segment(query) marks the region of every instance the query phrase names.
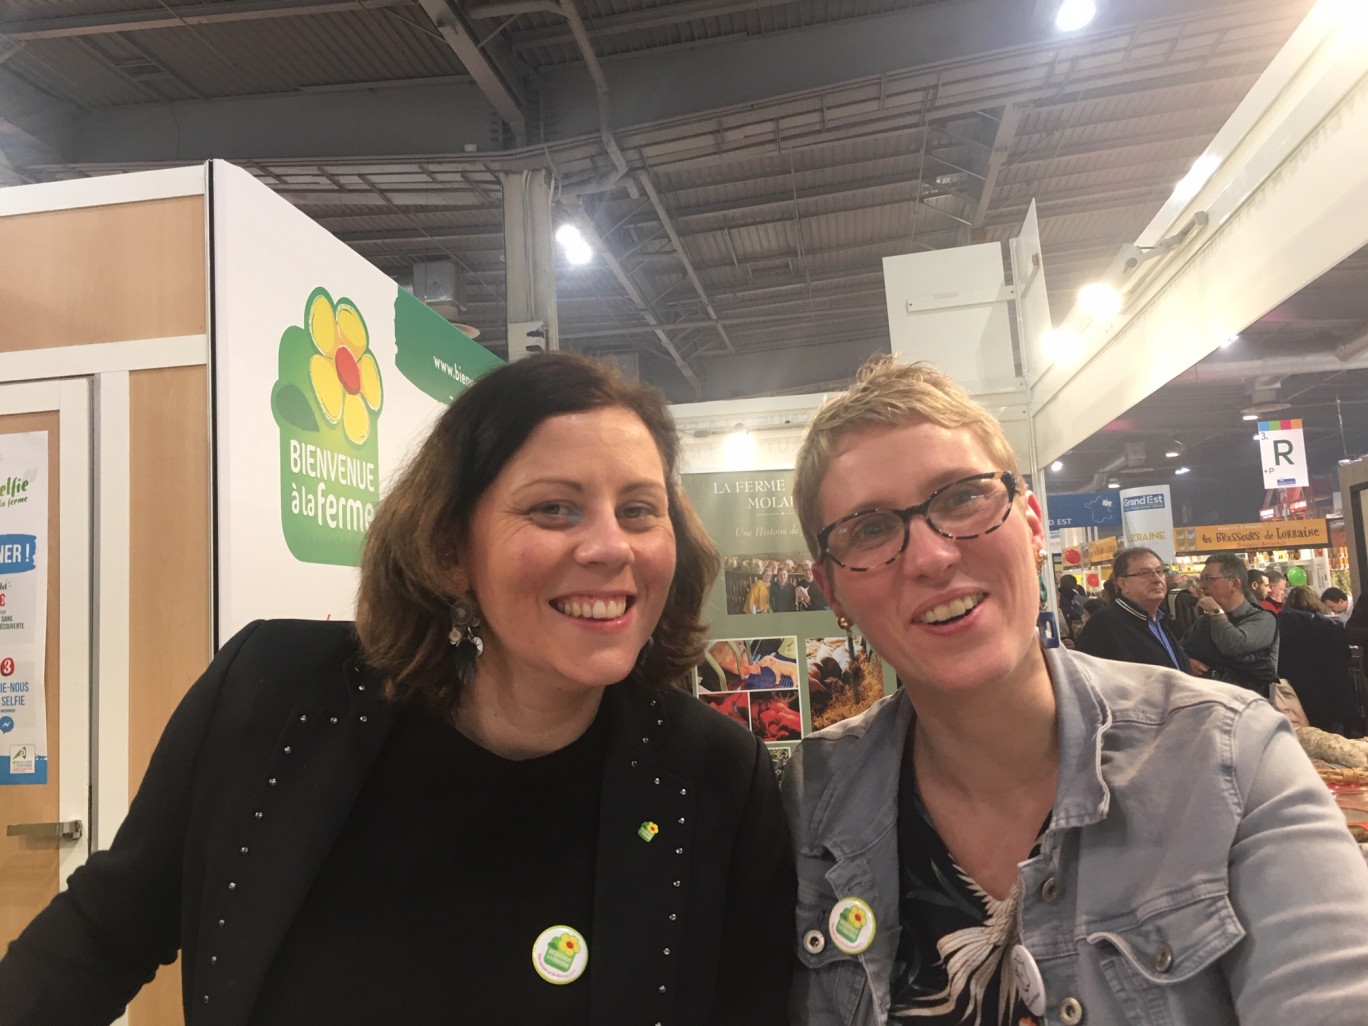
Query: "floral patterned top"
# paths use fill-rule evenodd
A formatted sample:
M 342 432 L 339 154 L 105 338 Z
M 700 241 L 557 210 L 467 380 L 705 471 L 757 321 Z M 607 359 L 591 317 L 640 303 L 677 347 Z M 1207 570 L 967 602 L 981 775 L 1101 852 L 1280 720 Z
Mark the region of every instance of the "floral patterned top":
M 1017 887 L 1001 902 L 988 895 L 957 864 L 934 827 L 918 792 L 911 754 L 911 730 L 899 782 L 899 856 L 901 883 L 900 908 L 901 933 L 891 981 L 890 1020 L 961 1026 L 1036 1026 L 1037 1022 L 1020 998 L 1012 961 L 1019 897 Z

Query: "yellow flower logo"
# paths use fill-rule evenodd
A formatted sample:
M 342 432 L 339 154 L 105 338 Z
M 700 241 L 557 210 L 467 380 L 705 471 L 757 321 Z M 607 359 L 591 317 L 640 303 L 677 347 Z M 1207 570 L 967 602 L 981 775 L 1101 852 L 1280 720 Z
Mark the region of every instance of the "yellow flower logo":
M 368 334 L 364 321 L 355 306 L 348 299 L 339 299 L 335 306 L 326 292 L 319 290 L 311 302 L 308 313 L 308 330 L 317 352 L 310 360 L 310 380 L 322 411 L 332 425 L 341 420 L 345 435 L 353 444 L 362 445 L 371 433 L 371 414 L 380 410 L 382 398 L 379 368 L 368 347 Z
M 851 919 L 856 925 L 862 927 L 865 919 L 863 912 L 857 909 L 852 912 Z
M 559 940 L 559 946 L 562 951 L 569 955 L 574 955 L 578 950 L 578 944 L 575 938 L 567 934 L 562 934 Z

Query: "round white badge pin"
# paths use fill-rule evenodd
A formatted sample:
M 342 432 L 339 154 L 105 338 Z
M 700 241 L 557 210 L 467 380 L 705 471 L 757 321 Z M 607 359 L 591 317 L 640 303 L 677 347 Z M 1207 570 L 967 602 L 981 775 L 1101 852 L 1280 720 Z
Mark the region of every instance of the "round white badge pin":
M 537 938 L 532 949 L 532 959 L 534 968 L 540 977 L 550 983 L 558 985 L 568 984 L 578 979 L 586 969 L 588 958 L 587 944 L 581 933 L 568 926 L 558 925 L 544 930 Z
M 1046 997 L 1042 975 L 1032 955 L 1022 944 L 1016 944 L 1011 953 L 1013 969 L 1018 990 L 1023 1002 L 1033 1015 L 1043 1015 L 1046 1008 Z
M 874 939 L 876 926 L 874 915 L 869 905 L 861 899 L 852 897 L 840 900 L 833 907 L 829 917 L 828 933 L 834 945 L 845 954 L 858 955 L 868 949 Z

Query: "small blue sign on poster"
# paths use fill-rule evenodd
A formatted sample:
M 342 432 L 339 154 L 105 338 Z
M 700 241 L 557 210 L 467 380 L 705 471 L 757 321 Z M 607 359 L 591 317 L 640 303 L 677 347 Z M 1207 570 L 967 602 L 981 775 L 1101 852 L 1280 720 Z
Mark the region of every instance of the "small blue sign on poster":
M 1051 494 L 1047 497 L 1050 518 L 1049 529 L 1118 526 L 1122 524 L 1122 512 L 1121 503 L 1115 491 L 1102 492 Z
M 0 538 L 0 574 L 30 571 L 36 569 L 37 537 L 30 534 L 2 534 Z

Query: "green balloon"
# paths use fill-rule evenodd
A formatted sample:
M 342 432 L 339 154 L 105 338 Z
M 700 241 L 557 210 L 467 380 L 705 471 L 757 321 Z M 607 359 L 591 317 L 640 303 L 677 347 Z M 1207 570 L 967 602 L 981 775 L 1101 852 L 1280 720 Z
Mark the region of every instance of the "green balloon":
M 1287 578 L 1289 586 L 1305 586 L 1308 582 L 1307 574 L 1304 568 L 1297 566 L 1293 566 L 1287 572 Z

